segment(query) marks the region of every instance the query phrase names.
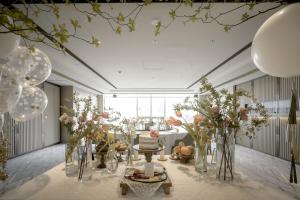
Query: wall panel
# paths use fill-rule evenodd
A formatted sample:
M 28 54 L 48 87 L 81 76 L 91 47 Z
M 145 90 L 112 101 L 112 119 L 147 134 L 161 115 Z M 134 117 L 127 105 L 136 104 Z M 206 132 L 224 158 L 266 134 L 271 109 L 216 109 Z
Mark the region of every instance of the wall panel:
M 43 118 L 42 114 L 31 120 L 24 122 L 17 122 L 10 117 L 8 113 L 6 113 L 5 118 L 4 131 L 8 138 L 8 142 L 9 146 L 8 147 L 9 151 L 8 154 L 9 158 L 17 156 L 43 147 L 47 144 L 48 146 L 47 140 L 45 143 L 45 138 L 42 133 L 44 132 L 44 127 L 42 118 Z M 59 101 L 57 102 L 52 101 L 51 99 L 54 98 L 51 93 L 47 93 L 50 100 L 50 104 L 52 103 L 57 104 L 58 110 L 59 112 Z M 54 119 L 55 116 L 48 116 L 50 117 Z M 59 123 L 58 125 L 58 135 L 59 133 Z M 43 85 L 39 86 L 43 89 Z M 50 144 L 54 143 L 51 140 Z M 52 104 L 51 110 L 53 106 Z M 58 94 L 59 95 L 59 91 Z
M 249 86 L 251 86 L 250 90 L 252 90 L 256 98 L 265 105 L 271 115 L 267 126 L 262 128 L 261 130 L 257 132 L 255 137 L 252 141 L 248 140 L 248 143 L 245 138 L 241 139 L 237 138 L 237 143 L 271 155 L 277 156 L 283 159 L 290 160 L 290 153 L 291 145 L 286 141 L 285 134 L 287 124 L 288 114 L 290 108 L 290 104 L 291 90 L 294 86 L 297 92 L 297 96 L 299 99 L 300 91 L 300 77 L 286 78 L 280 78 L 268 76 L 265 76 L 260 78 L 247 82 L 237 86 L 237 88 L 249 89 Z M 298 110 L 297 115 L 297 119 L 298 123 L 297 128 L 297 134 L 300 138 L 300 113 Z M 241 101 L 243 103 L 246 101 L 242 98 Z M 253 143 L 251 146 L 251 141 Z M 299 159 L 297 162 L 299 163 Z M 300 152 L 300 146 L 299 149 Z

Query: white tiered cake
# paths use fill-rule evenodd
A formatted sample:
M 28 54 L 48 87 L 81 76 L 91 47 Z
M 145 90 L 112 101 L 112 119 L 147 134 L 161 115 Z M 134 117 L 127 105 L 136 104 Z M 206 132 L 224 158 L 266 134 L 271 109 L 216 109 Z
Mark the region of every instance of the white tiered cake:
M 139 136 L 139 148 L 141 149 L 150 150 L 157 149 L 159 148 L 158 137 L 154 137 L 149 133 L 144 133 Z

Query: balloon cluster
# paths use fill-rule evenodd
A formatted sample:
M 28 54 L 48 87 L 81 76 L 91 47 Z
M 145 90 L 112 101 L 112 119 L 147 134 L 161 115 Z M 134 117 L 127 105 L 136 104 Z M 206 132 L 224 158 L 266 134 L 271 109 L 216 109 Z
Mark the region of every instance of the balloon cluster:
M 32 51 L 25 47 L 19 46 L 20 39 L 13 34 L 1 34 L 0 39 L 1 44 L 0 53 L 0 114 L 9 112 L 13 119 L 17 121 L 23 121 L 30 120 L 44 112 L 48 102 L 46 94 L 39 88 L 37 86 L 46 80 L 50 76 L 52 67 L 48 56 L 40 50 L 36 48 Z

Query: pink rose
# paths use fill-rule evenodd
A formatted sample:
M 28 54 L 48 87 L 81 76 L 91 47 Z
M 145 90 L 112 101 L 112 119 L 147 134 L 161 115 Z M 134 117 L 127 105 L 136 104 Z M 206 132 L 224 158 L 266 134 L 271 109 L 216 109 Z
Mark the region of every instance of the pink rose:
M 107 112 L 103 112 L 102 115 L 103 118 L 108 119 L 109 117 L 109 113 Z
M 195 115 L 194 118 L 194 123 L 197 124 L 202 122 L 203 120 L 203 116 L 199 115 Z
M 244 108 L 241 108 L 240 111 L 240 119 L 244 121 L 247 121 L 248 119 L 248 110 Z
M 213 106 L 215 107 L 212 107 L 212 112 L 215 114 L 219 114 L 220 111 L 218 107 L 217 106 Z
M 180 120 L 176 120 L 173 125 L 177 126 L 181 126 L 182 124 L 182 122 Z
M 176 111 L 175 113 L 177 117 L 182 117 L 182 115 L 181 111 Z
M 152 137 L 157 137 L 155 138 L 159 137 L 159 135 L 158 131 L 154 130 L 151 130 L 150 133 L 151 138 Z
M 172 125 L 174 125 L 174 122 L 177 120 L 175 118 L 171 116 L 172 117 L 169 117 L 168 121 L 167 119 L 167 124 Z

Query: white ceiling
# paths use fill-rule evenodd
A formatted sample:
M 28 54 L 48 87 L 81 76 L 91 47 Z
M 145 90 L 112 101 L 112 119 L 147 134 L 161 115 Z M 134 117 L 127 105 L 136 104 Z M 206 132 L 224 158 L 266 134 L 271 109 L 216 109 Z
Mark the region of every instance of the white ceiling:
M 145 8 L 136 21 L 136 31 L 131 33 L 124 30 L 121 36 L 114 33 L 106 22 L 99 18 L 94 18 L 92 23 L 87 23 L 85 16 L 78 13 L 71 7 L 61 5 L 61 17 L 60 22 L 68 22 L 71 17 L 77 17 L 81 23 L 82 28 L 78 33 L 83 36 L 89 36 L 93 35 L 100 39 L 102 43 L 99 49 L 78 40 L 72 40 L 66 46 L 84 61 L 118 88 L 117 92 L 125 92 L 144 91 L 148 92 L 161 91 L 183 91 L 203 75 L 208 72 L 246 45 L 251 42 L 257 30 L 262 24 L 275 10 L 250 20 L 226 33 L 221 26 L 214 23 L 210 24 L 203 24 L 199 22 L 183 25 L 182 21 L 177 20 L 157 37 L 153 35 L 154 28 L 151 23 L 153 19 L 159 19 L 166 23 L 169 19 L 168 11 L 176 4 L 166 3 L 155 3 Z M 70 56 L 57 51 L 45 46 L 38 46 L 49 55 L 55 71 L 77 80 L 77 81 L 97 90 L 107 93 L 116 92 L 114 88 Z M 256 68 L 250 58 L 250 48 L 208 76 L 209 80 L 217 85 L 233 79 Z M 40 26 L 47 30 L 56 19 L 46 15 L 34 19 Z M 127 13 L 136 4 L 113 4 L 115 14 L 121 12 Z M 216 3 L 213 9 L 214 15 L 237 5 L 230 3 Z M 230 23 L 238 21 L 243 11 L 226 16 L 223 21 Z M 65 78 L 53 75 L 50 80 L 59 84 L 70 84 L 70 82 L 64 82 Z M 78 4 L 79 9 L 90 9 L 88 4 Z M 258 8 L 267 7 L 271 5 L 267 3 Z M 255 77 L 263 75 L 259 72 L 255 72 Z M 197 84 L 192 89 L 197 90 Z M 185 90 L 189 93 L 194 90 Z M 102 7 L 107 9 L 107 5 Z M 123 73 L 118 73 L 119 69 Z M 253 78 L 253 74 L 248 76 Z

